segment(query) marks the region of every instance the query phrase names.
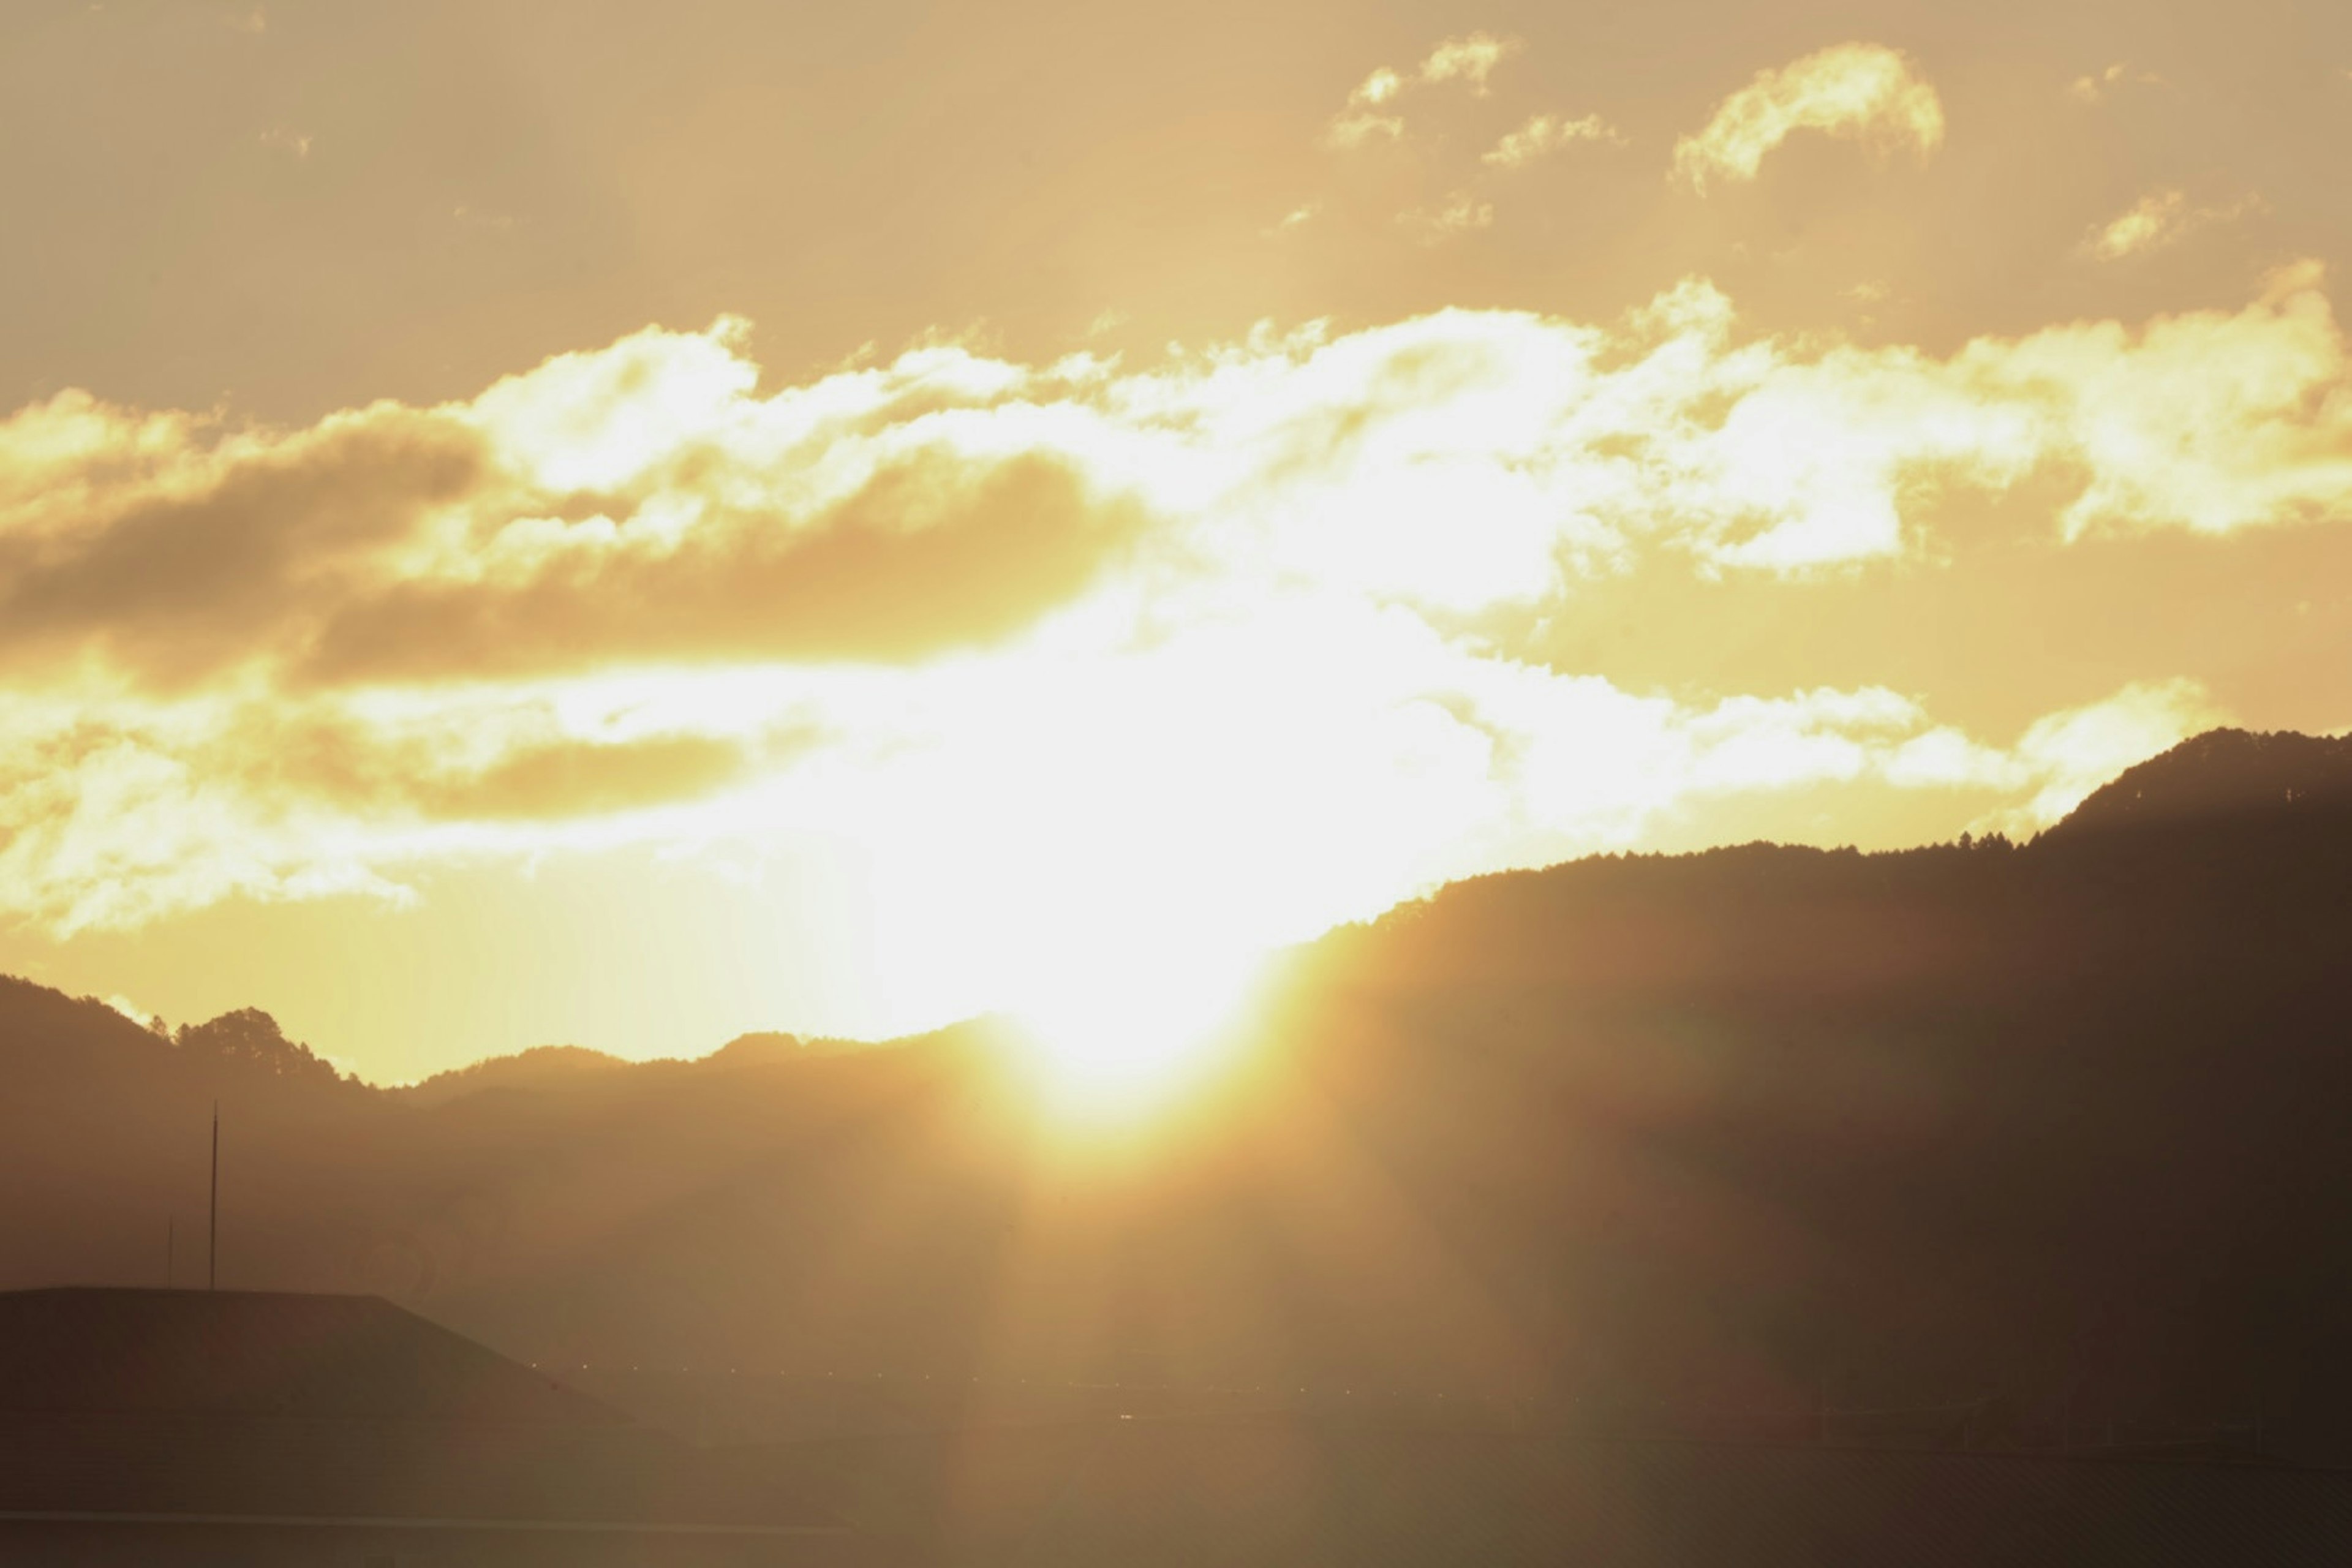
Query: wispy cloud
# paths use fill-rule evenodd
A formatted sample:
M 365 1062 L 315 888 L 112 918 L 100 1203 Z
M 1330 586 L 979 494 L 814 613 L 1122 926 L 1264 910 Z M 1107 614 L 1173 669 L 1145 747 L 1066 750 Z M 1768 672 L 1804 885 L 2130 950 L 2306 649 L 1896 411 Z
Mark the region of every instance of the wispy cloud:
M 1424 83 L 1457 81 L 1466 84 L 1475 96 L 1485 97 L 1489 92 L 1489 78 L 1498 65 L 1523 47 L 1518 39 L 1478 32 L 1441 41 L 1423 61 L 1418 75 Z
M 1295 207 L 1264 232 L 1271 237 L 1297 230 L 1314 220 L 1322 212 L 1322 204 L 1318 202 L 1308 202 Z
M 2137 71 L 2126 63 L 2117 61 L 2098 72 L 2086 74 L 2074 79 L 2066 89 L 2067 95 L 2078 102 L 2094 107 L 2105 103 L 2122 89 L 2130 86 L 2168 86 L 2165 79 L 2154 73 Z
M 1513 169 L 1524 166 L 1581 141 L 1622 144 L 1626 138 L 1597 113 L 1572 120 L 1555 114 L 1536 114 L 1500 139 L 1497 143 L 1480 157 L 1483 163 L 1497 168 Z
M 1478 32 L 1443 40 L 1409 73 L 1385 66 L 1373 69 L 1350 93 L 1345 106 L 1326 127 L 1325 144 L 1339 150 L 1353 149 L 1377 140 L 1397 140 L 1404 134 L 1405 122 L 1397 107 L 1401 97 L 1415 88 L 1452 83 L 1464 84 L 1473 96 L 1484 98 L 1490 92 L 1489 79 L 1500 63 L 1524 47 L 1516 39 Z
M 2083 243 L 2083 253 L 2101 260 L 2116 261 L 2168 247 L 2199 228 L 2231 222 L 2264 207 L 2260 195 L 2251 195 L 2235 203 L 2219 206 L 2193 206 L 2179 188 L 2165 188 L 2146 195 L 2123 213 L 2103 224 L 2095 226 Z
M 1760 71 L 1748 85 L 1722 100 L 1703 130 L 1678 142 L 1675 153 L 1675 173 L 1702 192 L 1712 181 L 1752 181 L 1765 157 L 1798 131 L 1809 130 L 1888 145 L 1908 145 L 1924 157 L 1940 146 L 1945 129 L 1940 100 L 1903 54 L 1878 44 L 1848 43 L 1823 49 L 1779 68 Z
M 1419 235 L 1425 242 L 1435 243 L 1464 233 L 1492 226 L 1495 214 L 1492 203 L 1472 190 L 1463 189 L 1449 193 L 1442 202 L 1432 207 L 1412 209 L 1400 215 L 1397 222 Z
M 1353 149 L 1377 138 L 1397 139 L 1403 134 L 1404 121 L 1390 109 L 1403 87 L 1402 79 L 1391 68 L 1377 68 L 1350 93 L 1344 109 L 1328 124 L 1325 139 L 1328 145 L 1341 150 Z

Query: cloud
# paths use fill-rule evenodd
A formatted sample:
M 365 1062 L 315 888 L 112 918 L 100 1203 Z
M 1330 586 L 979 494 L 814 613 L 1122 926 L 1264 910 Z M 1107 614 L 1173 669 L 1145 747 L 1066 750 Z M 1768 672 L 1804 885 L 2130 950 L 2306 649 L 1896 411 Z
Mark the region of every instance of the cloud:
M 1320 202 L 1308 202 L 1296 206 L 1264 233 L 1269 237 L 1288 234 L 1307 225 L 1318 216 L 1323 209 Z
M 2105 224 L 2095 226 L 2083 243 L 2084 255 L 2111 262 L 2168 247 L 2196 229 L 2215 224 L 2231 222 L 2263 205 L 2257 195 L 2223 207 L 2191 207 L 2184 192 L 2177 188 L 2162 188 L 2141 197 L 2133 206 Z
M 1996 792 L 2013 802 L 1975 819 L 1971 830 L 2029 837 L 2058 822 L 2093 791 L 2123 771 L 2222 721 L 2225 717 L 2195 681 L 2137 682 L 2095 701 L 2043 715 L 2009 747 L 1986 744 L 1949 726 L 1936 725 L 1918 703 L 1880 688 L 1853 692 L 1816 691 L 1793 703 L 1728 702 L 1696 722 L 1717 741 L 1696 774 L 1702 791 L 1718 775 L 1732 793 L 1752 792 L 1766 779 L 1789 788 L 1874 778 L 1904 790 Z
M 2198 682 L 2177 679 L 2135 683 L 2094 702 L 2046 714 L 2031 724 L 2014 744 L 2006 748 L 1985 747 L 1949 729 L 1937 729 L 1906 738 L 1889 766 L 1890 774 L 1914 788 L 1937 784 L 2000 791 L 2013 801 L 1973 821 L 1971 830 L 2029 837 L 2060 822 L 2096 789 L 2126 770 L 2228 719 Z
M 908 452 L 869 472 L 856 489 L 801 520 L 713 506 L 706 533 L 686 547 L 634 543 L 626 534 L 641 513 L 540 529 L 522 524 L 515 548 L 489 554 L 504 580 L 405 580 L 356 596 L 319 625 L 301 673 L 326 681 L 541 672 L 570 666 L 586 646 L 619 660 L 798 658 L 908 660 L 1006 636 L 1073 595 L 1139 524 L 1132 510 L 1089 493 L 1081 473 L 1048 453 L 986 461 L 947 446 Z
M 0 720 L 0 908 L 62 935 L 94 927 L 131 928 L 179 910 L 204 908 L 233 897 L 298 898 L 354 893 L 397 899 L 404 891 L 352 854 L 346 826 L 329 805 L 288 805 L 255 790 L 237 759 L 218 757 L 215 710 L 150 713 L 142 725 L 87 702 L 67 704 L 18 700 Z
M 2104 259 L 2113 260 L 2162 247 L 2178 238 L 2187 228 L 2189 216 L 2184 193 L 2176 188 L 2158 191 L 2142 197 L 2127 211 L 2095 229 L 2085 242 L 2086 252 Z
M 1498 64 L 1523 47 L 1519 40 L 1477 32 L 1460 37 L 1443 39 L 1409 75 L 1385 66 L 1374 69 L 1351 91 L 1344 108 L 1326 127 L 1325 144 L 1338 150 L 1351 150 L 1380 139 L 1401 140 L 1406 124 L 1396 107 L 1400 99 L 1412 88 L 1463 83 L 1475 98 L 1489 96 L 1489 78 Z
M 2102 105 L 2121 88 L 2128 85 L 2168 86 L 2166 79 L 2153 73 L 2136 72 L 2126 63 L 2116 62 L 2100 71 L 2076 78 L 2066 87 L 2067 95 L 2077 102 L 2091 106 Z
M 1441 41 L 1423 60 L 1417 74 L 1422 81 L 1432 84 L 1454 81 L 1465 83 L 1475 96 L 1485 97 L 1489 92 L 1488 77 L 1500 63 L 1523 47 L 1518 39 L 1496 37 L 1482 31 Z
M 1494 220 L 1493 204 L 1468 188 L 1449 193 L 1441 205 L 1433 208 L 1411 210 L 1399 216 L 1399 223 L 1415 231 L 1427 243 L 1436 243 L 1463 233 L 1491 226 Z
M 313 145 L 313 137 L 308 133 L 296 132 L 281 126 L 273 128 L 262 133 L 259 140 L 263 145 L 288 153 L 299 160 L 308 159 Z
M 1622 144 L 1623 135 L 1595 113 L 1573 121 L 1553 114 L 1537 114 L 1508 133 L 1481 157 L 1482 163 L 1508 170 L 1521 167 L 1580 141 L 1595 141 Z
M 2190 735 L 2222 722 L 2227 717 L 2195 682 L 2175 680 L 2136 684 L 2103 701 L 2046 716 L 2031 726 L 2014 749 L 2014 766 L 2034 782 L 2033 793 L 2023 805 L 1992 816 L 1992 826 L 2013 833 L 2038 831 L 2057 823 L 2096 789 L 2128 768 L 2162 752 Z
M 413 540 L 438 508 L 482 494 L 487 476 L 478 433 L 444 414 L 389 406 L 337 416 L 282 439 L 254 432 L 228 433 L 207 447 L 200 423 L 184 416 L 131 416 L 69 392 L 0 423 L 0 656 L 79 658 L 95 652 L 161 678 L 198 676 L 254 653 L 335 582 L 377 571 L 373 550 Z
M 1571 121 L 1554 115 L 1537 114 L 1508 133 L 1480 158 L 1485 169 L 1431 205 L 1409 209 L 1398 215 L 1397 222 L 1426 245 L 1436 245 L 1474 230 L 1492 227 L 1496 207 L 1480 187 L 1491 183 L 1491 172 L 1516 169 L 1583 139 L 1622 142 L 1623 138 L 1596 114 Z
M 237 743 L 271 745 L 269 774 L 275 782 L 375 816 L 402 815 L 419 820 L 491 823 L 595 816 L 693 801 L 739 779 L 758 753 L 735 739 L 692 733 L 616 739 L 541 738 L 548 724 L 525 710 L 492 715 L 489 736 L 455 737 L 443 727 L 384 732 L 330 716 L 272 723 L 255 719 L 243 728 Z
M 1833 46 L 1779 68 L 1760 71 L 1748 85 L 1722 100 L 1703 130 L 1676 142 L 1674 171 L 1701 192 L 1712 181 L 1752 181 L 1765 157 L 1798 130 L 1812 130 L 1887 146 L 1907 144 L 1924 157 L 1940 146 L 1944 132 L 1944 115 L 1934 88 L 1917 76 L 1905 55 L 1881 45 L 1856 42 Z
M 589 648 L 618 659 L 694 660 L 766 655 L 906 659 L 1003 634 L 1079 586 L 1136 524 L 1118 498 L 1095 496 L 1049 443 L 1016 453 L 963 448 L 949 410 L 914 408 L 869 444 L 814 409 L 805 428 L 726 428 L 753 373 L 723 344 L 716 335 L 641 334 L 593 359 L 570 355 L 488 393 L 468 410 L 359 410 L 280 441 L 247 434 L 169 453 L 159 471 L 91 493 L 89 476 L 132 460 L 118 449 L 89 453 L 87 468 L 28 465 L 12 528 L 0 529 L 0 658 L 77 659 L 93 649 L 161 684 L 210 675 L 267 649 L 282 675 L 306 680 L 409 679 L 570 667 Z M 71 394 L 19 414 L 0 433 L 0 448 L 39 449 L 107 412 Z M 930 370 L 925 396 L 949 395 L 958 368 L 982 365 L 955 350 L 901 362 Z M 768 461 L 783 461 L 789 483 L 763 484 Z M 118 441 L 136 446 L 139 422 L 124 420 Z M 888 404 L 887 375 L 862 383 Z
M 1401 139 L 1405 127 L 1402 117 L 1388 110 L 1403 87 L 1402 79 L 1391 68 L 1376 68 L 1349 95 L 1345 108 L 1328 124 L 1325 135 L 1326 145 L 1339 150 L 1352 150 L 1378 138 Z
M 1385 67 L 1376 68 L 1349 94 L 1349 107 L 1365 108 L 1381 106 L 1392 102 L 1402 89 L 1402 80 L 1393 69 Z
M 54 931 L 128 927 L 231 899 L 408 898 L 436 866 L 640 846 L 667 854 L 850 865 L 902 992 L 948 1011 L 1122 944 L 1259 944 L 1300 937 L 1454 877 L 1694 832 L 1739 804 L 1834 786 L 1968 799 L 1965 811 L 2042 820 L 2109 767 L 2212 711 L 2193 689 L 2141 681 L 2087 707 L 2070 691 L 2013 742 L 1965 730 L 1895 683 L 1765 689 L 1622 685 L 1558 657 L 1542 628 L 1593 620 L 1628 575 L 1801 584 L 1879 561 L 1934 571 L 1956 501 L 2032 497 L 2052 550 L 2098 538 L 2352 520 L 2352 367 L 2315 268 L 2294 268 L 2243 307 L 1979 339 L 1948 353 L 1750 331 L 1721 292 L 1694 279 L 1620 321 L 1454 310 L 1337 334 L 1318 326 L 1133 366 L 1086 355 L 1034 364 L 940 345 L 763 389 L 740 323 L 636 333 L 432 408 L 381 403 L 284 430 L 60 395 L 0 424 L 0 913 Z
M 761 395 L 736 321 L 698 334 L 649 331 L 503 381 L 467 404 L 352 409 L 302 430 L 221 429 L 193 415 L 133 413 L 70 392 L 0 421 L 0 670 L 100 666 L 160 690 L 247 671 L 281 685 L 376 684 L 768 658 L 910 663 L 1013 637 L 1084 595 L 1274 508 L 1286 549 L 1318 535 L 1306 519 L 1391 514 L 1399 494 L 1490 494 L 1489 515 L 1525 514 L 1544 544 L 1607 554 L 1664 543 L 1712 566 L 1781 569 L 1899 552 L 1905 507 L 1923 482 L 1999 490 L 2053 468 L 2079 477 L 2061 530 L 2231 529 L 2297 519 L 2342 504 L 2351 430 L 2345 342 L 2313 267 L 2279 273 L 2247 307 L 1976 340 L 1943 360 L 1906 348 L 1744 336 L 1724 295 L 1691 281 L 1615 325 L 1585 325 L 1515 311 L 1445 311 L 1331 340 L 1265 340 L 1134 372 L 1084 355 L 1040 367 L 935 347 Z M 1404 591 L 1458 579 L 1475 528 L 1401 574 Z M 1318 569 L 1362 574 L 1362 532 Z M 1475 197 L 1433 220 L 1475 226 Z
M 142 1010 L 132 999 L 117 992 L 103 998 L 104 1005 L 123 1017 L 145 1026 L 155 1015 L 151 1011 Z

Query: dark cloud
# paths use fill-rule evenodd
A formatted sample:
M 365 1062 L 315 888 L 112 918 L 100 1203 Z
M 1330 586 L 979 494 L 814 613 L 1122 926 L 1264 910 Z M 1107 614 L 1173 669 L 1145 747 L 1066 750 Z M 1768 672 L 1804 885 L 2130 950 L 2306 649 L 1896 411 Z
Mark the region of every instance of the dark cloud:
M 243 459 L 223 458 L 217 477 L 184 494 L 136 489 L 119 510 L 46 534 L 0 536 L 0 655 L 78 655 L 94 646 L 161 684 L 176 685 L 229 663 L 261 655 L 342 589 L 347 574 L 365 570 L 365 553 L 410 533 L 431 509 L 467 499 L 486 481 L 487 467 L 481 437 L 468 426 L 435 415 L 387 408 L 335 421 Z
M 774 658 L 903 661 L 1010 635 L 1078 593 L 1142 525 L 1139 507 L 1097 501 L 1072 470 L 1053 458 L 1030 455 L 993 465 L 938 449 L 885 468 L 851 499 L 810 524 L 771 514 L 709 519 L 681 549 L 657 557 L 618 552 L 558 556 L 522 584 L 403 583 L 361 595 L 334 611 L 299 662 L 299 679 L 314 683 L 561 673 L 606 664 Z
M 437 821 L 518 822 L 596 816 L 690 800 L 711 793 L 746 775 L 753 766 L 806 744 L 806 736 L 786 736 L 768 745 L 723 736 L 676 733 L 620 740 L 551 737 L 548 724 L 509 723 L 506 733 L 475 738 L 471 750 L 454 743 L 447 725 L 425 733 L 388 733 L 330 709 L 308 710 L 288 718 L 257 704 L 224 741 L 221 772 L 241 771 L 250 787 L 265 796 L 313 802 L 377 820 L 419 817 Z
M 469 779 L 422 781 L 413 791 L 419 804 L 432 816 L 471 820 L 530 820 L 593 815 L 694 798 L 714 791 L 743 774 L 749 760 L 741 748 L 722 740 L 696 736 L 679 736 L 631 743 L 563 742 L 517 751 Z
M 1055 458 L 1027 454 L 994 463 L 937 447 L 890 462 L 849 499 L 812 519 L 713 504 L 673 550 L 646 551 L 631 536 L 651 498 L 725 493 L 712 454 L 691 454 L 626 493 L 546 496 L 514 488 L 472 427 L 445 416 L 386 408 L 350 416 L 246 458 L 224 458 L 202 485 L 138 489 L 110 515 L 0 540 L 0 658 L 49 662 L 98 651 L 154 688 L 175 689 L 247 660 L 285 667 L 296 686 L 570 673 L 615 664 L 772 657 L 900 661 L 1006 636 L 1078 592 L 1140 526 L 1138 508 L 1097 501 L 1076 474 Z M 573 528 L 617 515 L 614 548 L 551 548 L 540 560 L 475 580 L 458 571 L 404 581 L 396 556 L 442 508 L 458 512 L 469 544 L 487 560 L 499 531 L 519 517 L 546 517 Z

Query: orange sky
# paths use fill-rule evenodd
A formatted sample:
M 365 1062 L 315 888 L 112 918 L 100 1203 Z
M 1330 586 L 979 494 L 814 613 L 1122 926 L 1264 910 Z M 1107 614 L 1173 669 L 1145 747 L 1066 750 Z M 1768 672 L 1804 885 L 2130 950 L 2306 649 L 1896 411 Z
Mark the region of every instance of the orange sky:
M 2340 731 L 2352 715 L 2352 375 L 2336 300 L 2352 250 L 2352 16 L 2313 7 L 1656 5 L 1599 17 L 1546 5 L 1079 7 L 123 5 L 12 6 L 0 37 L 0 967 L 180 1019 L 256 1004 L 344 1063 L 385 1079 L 557 1039 L 635 1055 L 698 1051 L 755 1026 L 878 1035 L 997 1006 L 1059 1008 L 1199 991 L 1263 952 L 1464 875 L 1600 851 L 1770 837 L 1882 846 L 2045 823 L 2117 770 L 2210 723 Z

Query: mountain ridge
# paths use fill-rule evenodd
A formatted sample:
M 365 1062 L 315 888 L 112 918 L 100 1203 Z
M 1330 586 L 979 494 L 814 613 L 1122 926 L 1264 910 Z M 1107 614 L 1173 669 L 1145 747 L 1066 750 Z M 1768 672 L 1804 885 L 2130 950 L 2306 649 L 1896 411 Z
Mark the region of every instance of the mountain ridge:
M 223 1102 L 223 1283 L 382 1292 L 534 1363 L 719 1366 L 939 1384 L 1003 1381 L 1430 1391 L 1588 1414 L 1694 1403 L 1804 1416 L 1831 1383 L 1844 1405 L 2000 1400 L 2034 1420 L 2263 1419 L 2294 1453 L 2352 1459 L 2352 1259 L 2339 1239 L 2352 1231 L 2352 795 L 2305 788 L 2312 748 L 2231 735 L 2203 747 L 2227 790 L 2142 773 L 2124 829 L 1975 840 L 1878 854 L 1751 844 L 1683 857 L 1605 857 L 1465 881 L 1294 953 L 1231 1074 L 1161 1121 L 1097 1141 L 1067 1139 L 977 1025 L 874 1049 L 825 1048 L 772 1037 L 695 1060 L 614 1066 L 544 1058 L 574 1089 L 454 1094 L 430 1104 L 314 1069 L 255 1017 L 161 1036 L 92 1003 L 12 982 L 0 988 L 1 1138 L 19 1179 L 0 1187 L 14 1284 L 161 1281 L 172 1215 L 184 1243 L 205 1208 L 208 1106 Z
M 2337 736 L 2221 728 L 2203 732 L 2128 769 L 2090 795 L 2048 832 L 2066 837 L 2268 810 L 2341 807 L 2352 795 L 2352 733 Z
M 2014 844 L 2000 835 L 1892 850 L 1815 849 L 1813 853 L 1876 861 L 1954 848 L 1990 852 L 2048 843 L 2073 847 L 2114 834 L 2242 816 L 2335 810 L 2352 805 L 2352 733 L 2336 736 L 2223 727 L 2205 731 L 2126 770 L 2033 839 Z M 743 1066 L 816 1051 L 887 1047 L 898 1042 L 809 1038 L 781 1031 L 751 1031 L 701 1055 L 629 1058 L 574 1045 L 551 1044 L 494 1055 L 404 1084 L 349 1079 L 423 1105 L 490 1089 L 542 1089 L 622 1069 L 677 1065 Z M 1456 889 L 1475 889 L 1498 879 L 1542 879 L 1579 867 L 1621 863 L 1653 866 L 1763 851 L 1791 852 L 1811 847 L 1759 841 L 1689 852 L 1591 856 L 1547 867 L 1471 877 L 1397 906 L 1379 917 L 1334 929 L 1340 936 L 1407 920 Z M 304 1060 L 335 1070 L 307 1046 L 286 1039 L 271 1015 L 249 1005 L 194 1026 L 200 1050 L 227 1057 L 247 1054 L 280 1071 L 305 1071 Z M 99 998 L 52 992 L 61 999 L 110 1013 L 142 1034 L 154 1036 Z M 37 982 L 0 974 L 0 985 L 38 985 Z

